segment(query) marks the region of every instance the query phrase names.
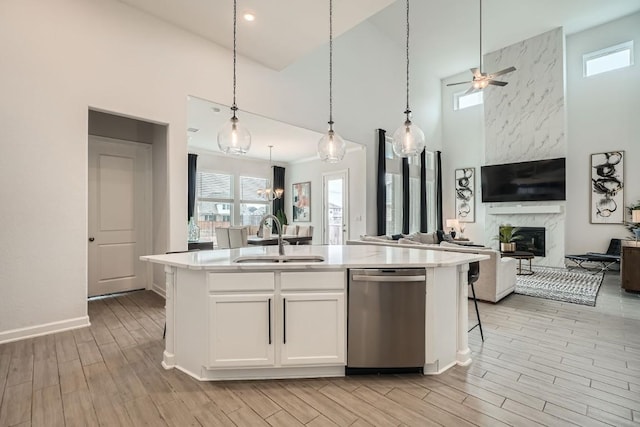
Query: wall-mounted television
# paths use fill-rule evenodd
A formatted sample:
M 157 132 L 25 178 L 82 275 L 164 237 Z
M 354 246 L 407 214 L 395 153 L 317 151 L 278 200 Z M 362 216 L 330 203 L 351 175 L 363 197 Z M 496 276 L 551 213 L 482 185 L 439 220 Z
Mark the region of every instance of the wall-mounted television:
M 543 160 L 493 165 L 481 167 L 482 202 L 533 201 L 549 201 L 566 200 L 565 158 L 557 158 Z

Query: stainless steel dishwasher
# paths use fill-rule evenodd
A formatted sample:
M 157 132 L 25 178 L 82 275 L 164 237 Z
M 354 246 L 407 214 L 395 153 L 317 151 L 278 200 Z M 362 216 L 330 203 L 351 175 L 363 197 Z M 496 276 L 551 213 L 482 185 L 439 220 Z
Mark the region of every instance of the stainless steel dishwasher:
M 424 269 L 351 269 L 349 274 L 348 297 L 348 324 L 347 369 L 360 368 L 388 369 L 397 368 L 423 368 L 425 358 L 425 312 L 426 278 Z

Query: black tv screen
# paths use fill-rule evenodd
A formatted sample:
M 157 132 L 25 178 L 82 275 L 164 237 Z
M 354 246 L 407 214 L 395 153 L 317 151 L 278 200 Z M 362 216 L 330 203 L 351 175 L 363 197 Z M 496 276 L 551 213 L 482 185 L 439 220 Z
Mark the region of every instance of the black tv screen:
M 481 166 L 482 202 L 533 201 L 566 200 L 565 158 L 542 160 L 486 166 Z

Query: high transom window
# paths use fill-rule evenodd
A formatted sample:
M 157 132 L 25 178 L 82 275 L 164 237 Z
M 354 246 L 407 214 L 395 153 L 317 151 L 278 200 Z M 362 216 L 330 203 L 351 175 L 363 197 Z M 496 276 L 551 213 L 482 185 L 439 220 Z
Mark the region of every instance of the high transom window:
M 592 52 L 583 55 L 583 73 L 584 77 L 588 77 L 614 70 L 631 66 L 634 62 L 633 41 L 623 43 Z

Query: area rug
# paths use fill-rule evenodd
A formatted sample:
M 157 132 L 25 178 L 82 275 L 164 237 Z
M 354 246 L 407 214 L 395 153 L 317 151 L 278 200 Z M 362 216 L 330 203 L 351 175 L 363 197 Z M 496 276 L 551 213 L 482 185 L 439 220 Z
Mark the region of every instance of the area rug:
M 594 275 L 587 273 L 567 270 L 562 268 L 540 267 L 533 266 L 534 275 L 518 275 L 516 282 L 515 293 L 548 299 L 561 301 L 584 305 L 595 306 L 597 294 L 603 279 L 603 274 Z

